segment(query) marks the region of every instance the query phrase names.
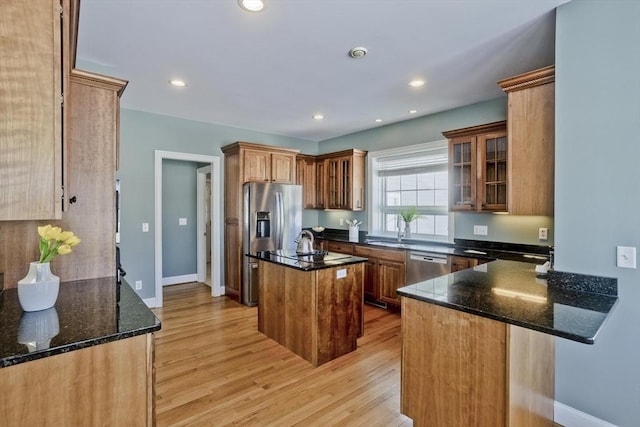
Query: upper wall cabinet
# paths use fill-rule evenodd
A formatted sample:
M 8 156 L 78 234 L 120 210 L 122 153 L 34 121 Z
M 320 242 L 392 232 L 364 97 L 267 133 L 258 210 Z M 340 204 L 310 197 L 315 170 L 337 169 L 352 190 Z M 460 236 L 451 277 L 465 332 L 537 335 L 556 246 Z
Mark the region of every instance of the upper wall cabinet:
M 446 132 L 442 134 L 449 139 L 450 211 L 482 212 L 486 211 L 493 212 L 500 211 L 518 215 L 532 215 L 553 216 L 554 181 L 554 66 L 541 69 L 497 82 L 508 94 L 508 121 L 494 123 Z
M 0 109 L 2 116 L 0 123 L 0 220 L 59 219 L 62 215 L 62 69 L 61 16 L 59 0 L 14 0 L 2 2 L 2 22 L 0 28 Z
M 510 214 L 554 216 L 554 176 L 555 88 L 555 66 L 549 66 L 500 81 L 499 85 L 508 95 L 508 105 L 507 130 L 509 142 L 509 176 L 510 182 L 508 196 Z
M 313 209 L 318 208 L 318 184 L 317 163 L 315 156 L 299 154 L 296 159 L 297 164 L 296 169 L 297 176 L 296 183 L 302 185 L 303 199 L 303 207 L 307 209 Z
M 359 149 L 352 149 L 320 156 L 324 159 L 323 168 L 324 180 L 325 208 L 332 209 L 338 209 L 360 211 L 365 209 L 365 159 L 367 152 Z
M 493 123 L 445 132 L 442 134 L 449 139 L 449 179 L 450 211 L 502 212 L 507 211 L 508 178 L 507 167 L 508 151 L 506 123 L 502 121 Z
M 253 149 L 246 146 L 243 151 L 244 175 L 244 182 L 268 182 L 294 184 L 296 180 L 295 172 L 296 170 L 296 152 L 285 151 L 275 148 L 273 150 L 269 149 L 259 148 Z

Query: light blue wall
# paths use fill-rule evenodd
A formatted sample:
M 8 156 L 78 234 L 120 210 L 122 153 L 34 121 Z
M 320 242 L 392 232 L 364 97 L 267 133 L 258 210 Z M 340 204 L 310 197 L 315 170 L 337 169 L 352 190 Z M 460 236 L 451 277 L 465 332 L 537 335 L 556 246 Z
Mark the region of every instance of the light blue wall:
M 162 273 L 164 277 L 170 277 L 197 274 L 197 169 L 199 165 L 194 162 L 190 162 L 165 159 L 163 163 L 162 231 L 163 267 Z M 188 221 L 186 225 L 179 225 L 179 218 L 184 218 Z
M 317 153 L 317 143 L 270 134 L 153 114 L 124 108 L 121 113 L 121 135 L 120 168 L 117 175 L 121 181 L 122 191 L 121 246 L 123 267 L 127 272 L 127 280 L 131 283 L 142 279 L 142 290 L 138 292 L 142 298 L 155 298 L 154 237 L 155 228 L 154 219 L 154 151 L 159 150 L 219 156 L 222 164 L 223 155 L 220 147 L 239 141 L 246 141 L 286 147 L 297 148 L 306 153 L 313 154 Z M 150 224 L 150 231 L 143 234 L 141 225 L 144 221 Z M 315 224 L 317 213 L 311 212 L 310 224 Z M 218 204 L 222 215 L 222 200 Z
M 556 266 L 558 270 L 584 273 L 618 278 L 619 302 L 594 345 L 584 345 L 561 339 L 556 340 L 556 400 L 619 426 L 636 427 L 640 426 L 640 271 L 615 267 L 616 245 L 640 247 L 640 17 L 640 2 L 629 0 L 573 0 L 557 10 L 556 55 L 556 137 L 555 226 Z
M 320 142 L 319 149 L 321 153 L 336 151 L 352 148 L 358 148 L 370 151 L 376 151 L 391 148 L 412 145 L 445 139 L 442 132 L 506 119 L 507 101 L 504 97 L 418 118 Z M 553 218 L 540 216 L 520 216 L 481 214 L 458 213 L 454 215 L 454 238 L 497 241 L 525 244 L 553 245 Z M 318 218 L 319 224 L 330 228 L 349 229 L 345 222 L 341 227 L 339 219 L 357 219 L 363 222 L 360 229 L 369 230 L 367 212 L 333 211 L 322 211 Z M 473 225 L 488 225 L 488 236 L 473 236 Z M 545 227 L 549 229 L 549 238 L 546 242 L 538 240 L 538 227 Z

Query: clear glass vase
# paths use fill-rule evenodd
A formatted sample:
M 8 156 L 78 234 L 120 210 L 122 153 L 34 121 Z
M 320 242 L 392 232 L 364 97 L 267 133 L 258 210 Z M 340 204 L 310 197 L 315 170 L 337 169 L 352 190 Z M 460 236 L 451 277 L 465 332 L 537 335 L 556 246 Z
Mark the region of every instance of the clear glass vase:
M 411 236 L 411 231 L 410 222 L 406 222 L 405 220 L 404 225 L 404 238 L 410 238 Z
M 31 262 L 26 276 L 18 282 L 18 297 L 23 310 L 28 312 L 44 310 L 54 306 L 58 296 L 60 279 L 50 271 L 50 263 Z

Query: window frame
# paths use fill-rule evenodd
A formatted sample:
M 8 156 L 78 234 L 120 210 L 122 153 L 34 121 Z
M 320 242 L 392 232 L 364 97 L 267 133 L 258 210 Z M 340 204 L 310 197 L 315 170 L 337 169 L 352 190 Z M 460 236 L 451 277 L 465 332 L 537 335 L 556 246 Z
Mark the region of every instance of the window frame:
M 397 157 L 413 155 L 420 153 L 428 154 L 430 152 L 437 154 L 445 153 L 448 157 L 448 140 L 440 140 L 407 146 L 392 148 L 368 153 L 367 160 L 367 180 L 369 207 L 367 214 L 369 228 L 368 235 L 371 237 L 378 237 L 397 238 L 397 232 L 392 232 L 384 231 L 384 217 L 385 211 L 383 211 L 385 192 L 379 174 L 379 166 L 380 162 L 391 157 Z M 448 236 L 428 235 L 413 233 L 409 239 L 419 241 L 427 241 L 452 243 L 454 236 L 454 213 L 449 211 L 447 201 L 447 205 L 444 210 L 447 216 L 448 226 Z M 448 175 L 448 158 L 444 166 Z M 434 208 L 433 211 L 439 211 L 439 208 Z

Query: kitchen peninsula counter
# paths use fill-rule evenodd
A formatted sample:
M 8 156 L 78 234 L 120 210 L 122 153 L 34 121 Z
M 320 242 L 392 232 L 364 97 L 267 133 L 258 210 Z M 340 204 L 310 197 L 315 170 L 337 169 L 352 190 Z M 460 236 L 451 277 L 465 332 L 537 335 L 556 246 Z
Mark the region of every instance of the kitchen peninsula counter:
M 267 336 L 316 366 L 320 365 L 357 349 L 357 338 L 363 334 L 364 274 L 364 263 L 368 259 L 329 252 L 316 257 L 310 256 L 297 257 L 286 253 L 273 253 L 265 252 L 250 256 L 259 260 L 258 271 L 258 330 Z
M 555 336 L 592 345 L 618 300 L 616 279 L 552 271 L 545 275 L 537 275 L 533 264 L 520 262 L 497 260 L 469 269 L 417 283 L 397 289 L 402 301 L 402 366 L 401 411 L 413 419 L 415 426 L 461 425 L 488 426 L 553 426 Z
M 19 303 L 16 288 L 5 290 L 0 297 L 0 382 L 4 390 L 8 390 L 0 404 L 0 412 L 6 425 L 46 425 L 54 421 L 60 425 L 152 425 L 154 421 L 154 405 L 153 332 L 160 329 L 161 323 L 125 281 L 118 285 L 115 277 L 62 282 L 55 307 L 37 312 L 23 312 Z

